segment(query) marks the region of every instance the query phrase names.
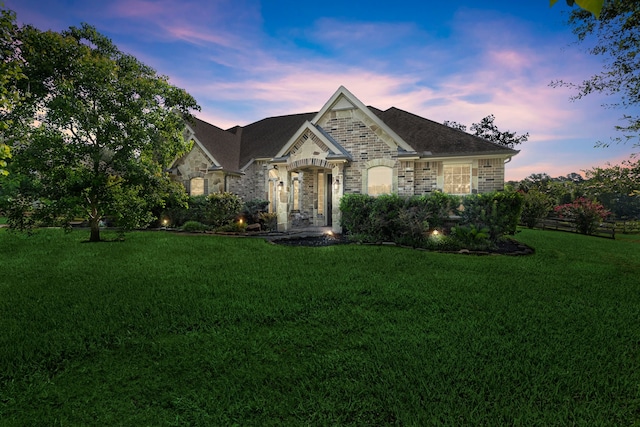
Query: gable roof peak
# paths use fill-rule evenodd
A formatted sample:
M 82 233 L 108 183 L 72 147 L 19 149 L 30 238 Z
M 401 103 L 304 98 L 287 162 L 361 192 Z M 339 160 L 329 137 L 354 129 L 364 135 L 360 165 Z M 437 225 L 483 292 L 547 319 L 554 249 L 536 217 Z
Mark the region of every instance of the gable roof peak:
M 312 125 L 317 125 L 326 113 L 334 109 L 350 109 L 354 108 L 361 111 L 364 115 L 390 138 L 400 148 L 406 151 L 414 151 L 414 149 L 400 136 L 364 104 L 344 86 L 342 84 L 311 121 Z

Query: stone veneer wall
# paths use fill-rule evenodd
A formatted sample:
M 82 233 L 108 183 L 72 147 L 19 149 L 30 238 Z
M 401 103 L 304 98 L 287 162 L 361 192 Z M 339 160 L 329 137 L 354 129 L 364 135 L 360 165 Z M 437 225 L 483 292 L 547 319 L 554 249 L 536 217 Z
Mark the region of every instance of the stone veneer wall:
M 314 210 L 317 206 L 317 191 L 315 185 L 315 179 L 314 177 L 315 173 L 311 172 L 301 173 L 300 189 L 300 193 L 301 198 L 299 207 L 300 213 L 305 214 L 308 218 L 312 218 Z
M 497 159 L 482 159 L 478 160 L 478 192 L 481 193 L 499 190 L 504 190 L 504 174 L 505 172 L 504 159 Z
M 365 121 L 371 121 L 357 109 L 348 110 L 330 111 L 318 124 L 351 154 L 353 161 L 344 167 L 344 193 L 362 193 L 363 174 L 366 173 L 366 162 L 375 159 L 388 159 L 397 160 L 397 150 L 392 148 L 380 138 L 377 132 L 381 132 L 373 122 L 366 125 Z M 399 165 L 395 162 L 393 174 L 397 177 Z M 399 189 L 393 188 L 394 193 Z
M 245 169 L 245 174 L 238 177 L 233 175 L 227 176 L 228 191 L 239 195 L 245 201 L 256 199 L 268 200 L 268 196 L 267 192 L 268 186 L 268 170 L 270 167 L 265 160 L 255 161 Z

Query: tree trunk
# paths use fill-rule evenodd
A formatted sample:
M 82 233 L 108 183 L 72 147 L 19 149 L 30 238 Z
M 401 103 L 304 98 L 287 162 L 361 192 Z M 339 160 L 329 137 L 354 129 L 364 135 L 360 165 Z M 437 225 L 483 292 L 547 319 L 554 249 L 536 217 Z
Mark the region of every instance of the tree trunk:
M 89 242 L 100 242 L 100 215 L 98 215 L 97 208 L 93 207 L 92 209 L 92 213 L 90 216 L 90 237 Z

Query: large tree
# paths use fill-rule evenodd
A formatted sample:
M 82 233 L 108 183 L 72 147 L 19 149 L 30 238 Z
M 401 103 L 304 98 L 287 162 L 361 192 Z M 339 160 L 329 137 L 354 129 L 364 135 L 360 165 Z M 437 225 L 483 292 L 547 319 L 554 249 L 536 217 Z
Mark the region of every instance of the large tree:
M 473 135 L 480 137 L 492 142 L 509 148 L 513 148 L 518 145 L 527 141 L 529 136 L 529 132 L 518 136 L 516 132 L 506 131 L 500 131 L 495 123 L 495 116 L 491 114 L 484 118 L 478 123 L 473 123 L 470 128 Z M 467 131 L 466 125 L 453 121 L 444 121 L 443 124 L 449 127 L 465 132 Z
M 19 95 L 16 88 L 16 83 L 19 79 L 24 77 L 21 71 L 20 59 L 18 53 L 18 46 L 16 38 L 17 27 L 15 23 L 15 13 L 9 10 L 0 9 L 0 112 L 6 112 L 12 110 L 19 100 Z M 8 159 L 11 158 L 10 146 L 5 140 L 5 132 L 10 128 L 10 122 L 0 115 L 0 177 L 8 173 L 6 169 Z
M 623 141 L 634 139 L 636 143 L 640 126 L 640 114 L 637 109 L 640 105 L 640 3 L 636 0 L 611 0 L 604 3 L 599 19 L 585 9 L 576 9 L 572 11 L 568 22 L 579 41 L 589 45 L 588 52 L 602 59 L 602 70 L 580 83 L 561 81 L 552 82 L 552 86 L 565 86 L 575 89 L 576 93 L 572 99 L 578 99 L 593 93 L 599 93 L 610 96 L 611 102 L 606 106 L 624 110 L 623 117 L 627 125 L 616 127 L 621 131 L 623 136 L 615 139 Z
M 12 206 L 15 211 L 31 210 L 29 218 L 50 218 L 66 224 L 76 216 L 88 217 L 91 231 L 90 241 L 100 241 L 100 222 L 107 216 L 123 227 L 141 226 L 152 219 L 151 212 L 173 188 L 165 170 L 171 160 L 188 148 L 182 134 L 185 120 L 189 118 L 191 110 L 199 108 L 193 98 L 185 91 L 169 84 L 167 77 L 157 75 L 155 71 L 132 56 L 122 52 L 106 37 L 100 34 L 92 27 L 85 24 L 79 28 L 73 27 L 61 33 L 40 31 L 30 26 L 21 27 L 19 35 L 26 79 L 20 82 L 19 88 L 25 100 L 9 114 L 19 143 L 14 147 L 12 167 L 17 171 L 13 181 L 15 189 Z M 13 225 L 20 225 L 26 216 L 18 212 L 10 217 Z

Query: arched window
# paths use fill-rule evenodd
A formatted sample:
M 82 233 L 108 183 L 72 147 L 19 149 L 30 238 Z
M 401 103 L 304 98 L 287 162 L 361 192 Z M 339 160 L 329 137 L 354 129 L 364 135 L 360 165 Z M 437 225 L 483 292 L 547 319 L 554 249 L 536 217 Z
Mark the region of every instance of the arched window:
M 393 172 L 393 168 L 386 166 L 376 166 L 368 169 L 367 180 L 367 193 L 372 196 L 376 196 L 382 194 L 389 194 L 392 192 Z
M 206 180 L 200 177 L 195 177 L 197 178 L 192 178 L 190 182 L 190 195 L 193 196 L 197 196 L 206 194 Z

